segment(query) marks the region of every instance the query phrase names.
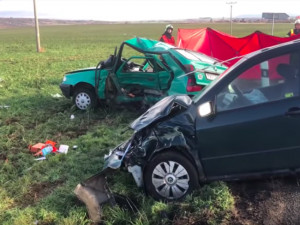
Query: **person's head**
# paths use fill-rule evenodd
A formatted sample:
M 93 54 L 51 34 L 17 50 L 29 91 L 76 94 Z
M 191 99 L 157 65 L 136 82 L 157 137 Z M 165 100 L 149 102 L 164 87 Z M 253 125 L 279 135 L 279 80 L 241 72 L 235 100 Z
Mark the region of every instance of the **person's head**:
M 165 31 L 171 34 L 173 30 L 173 26 L 170 24 L 169 23 L 166 27 Z
M 300 31 L 300 19 L 297 19 L 295 22 L 295 29 L 299 29 Z

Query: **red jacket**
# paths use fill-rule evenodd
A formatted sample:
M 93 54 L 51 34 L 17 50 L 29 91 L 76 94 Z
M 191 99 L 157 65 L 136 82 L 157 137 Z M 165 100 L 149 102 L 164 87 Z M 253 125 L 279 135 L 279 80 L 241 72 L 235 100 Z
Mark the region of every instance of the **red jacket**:
M 168 38 L 166 34 L 165 34 L 161 36 L 160 41 L 164 42 L 171 45 L 175 46 L 175 40 L 173 36 L 170 37 L 172 38 Z

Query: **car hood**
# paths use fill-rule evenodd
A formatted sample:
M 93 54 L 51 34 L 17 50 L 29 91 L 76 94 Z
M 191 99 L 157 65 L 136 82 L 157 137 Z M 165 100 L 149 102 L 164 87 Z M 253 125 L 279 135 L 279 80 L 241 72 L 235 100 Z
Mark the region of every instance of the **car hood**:
M 191 98 L 187 95 L 171 95 L 173 96 L 168 96 L 164 98 L 158 102 L 150 108 L 143 114 L 138 118 L 131 123 L 130 127 L 136 131 L 138 131 L 152 124 L 160 119 L 165 117 L 169 115 L 174 107 L 179 106 L 182 108 L 187 109 L 192 103 L 192 102 Z
M 96 69 L 96 67 L 88 67 L 90 68 L 85 68 L 72 71 L 66 73 L 66 74 L 70 74 L 75 73 L 87 71 L 91 71 Z

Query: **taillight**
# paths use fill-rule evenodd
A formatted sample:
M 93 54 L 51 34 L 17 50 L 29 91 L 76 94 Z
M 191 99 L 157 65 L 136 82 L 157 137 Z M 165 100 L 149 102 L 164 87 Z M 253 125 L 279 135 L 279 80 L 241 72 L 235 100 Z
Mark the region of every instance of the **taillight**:
M 193 65 L 189 64 L 183 66 L 185 67 L 187 73 L 188 79 L 186 91 L 187 89 L 187 92 L 197 92 L 202 90 L 202 86 L 197 84 L 196 81 L 195 77 L 195 73 L 192 72 L 195 71 L 195 67 Z
M 197 92 L 202 90 L 202 86 L 197 84 L 196 81 L 195 77 L 193 76 L 189 76 L 187 84 L 187 89 L 186 87 L 187 92 Z
M 186 72 L 192 72 L 196 69 L 195 68 L 192 64 L 186 64 L 188 65 L 184 65 L 184 66 L 186 70 Z

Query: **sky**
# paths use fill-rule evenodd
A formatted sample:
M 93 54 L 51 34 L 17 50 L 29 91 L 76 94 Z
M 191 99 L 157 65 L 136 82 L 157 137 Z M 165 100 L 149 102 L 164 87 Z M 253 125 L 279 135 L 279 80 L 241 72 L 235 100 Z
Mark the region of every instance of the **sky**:
M 86 20 L 121 21 L 161 20 L 194 19 L 202 17 L 223 18 L 229 18 L 231 10 L 231 4 L 232 2 L 232 18 L 244 15 L 254 15 L 261 16 L 262 12 L 275 12 L 286 13 L 291 16 L 296 16 L 300 15 L 300 0 L 210 0 L 36 0 L 36 5 L 38 18 L 58 19 Z M 34 18 L 33 7 L 33 0 L 0 0 L 0 17 Z

